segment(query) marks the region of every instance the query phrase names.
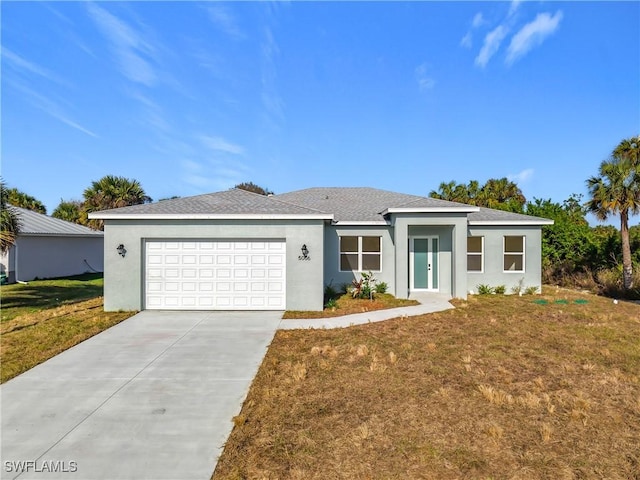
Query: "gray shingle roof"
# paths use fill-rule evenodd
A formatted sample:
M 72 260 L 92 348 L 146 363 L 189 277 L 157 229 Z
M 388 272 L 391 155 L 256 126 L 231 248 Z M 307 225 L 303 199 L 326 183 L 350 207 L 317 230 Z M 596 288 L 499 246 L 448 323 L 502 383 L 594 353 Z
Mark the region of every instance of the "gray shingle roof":
M 271 196 L 266 196 L 239 189 L 232 189 L 226 191 L 162 201 L 154 203 L 137 205 L 93 213 L 90 218 L 100 218 L 101 214 L 116 215 L 236 215 L 316 215 L 324 213 L 314 209 L 288 203 Z
M 366 187 L 316 187 L 277 195 L 276 198 L 295 204 L 317 209 L 334 215 L 335 221 L 352 222 L 376 222 L 385 221 L 382 212 L 390 208 L 436 208 L 461 207 L 466 205 L 431 198 L 399 193 Z
M 366 187 L 319 187 L 300 190 L 268 197 L 238 189 L 133 206 L 93 213 L 90 218 L 134 218 L 138 216 L 172 216 L 227 215 L 231 216 L 254 215 L 315 216 L 320 215 L 338 222 L 375 223 L 386 222 L 382 212 L 391 209 L 450 209 L 460 211 L 467 209 L 470 222 L 539 223 L 548 223 L 545 219 L 484 208 L 480 208 L 478 212 L 469 211 L 478 207 L 437 199 L 388 191 Z
M 21 224 L 21 235 L 28 235 L 67 236 L 95 236 L 99 237 L 103 236 L 103 232 L 91 229 L 87 227 L 55 218 L 22 208 L 11 206 L 7 208 L 10 208 L 18 213 Z

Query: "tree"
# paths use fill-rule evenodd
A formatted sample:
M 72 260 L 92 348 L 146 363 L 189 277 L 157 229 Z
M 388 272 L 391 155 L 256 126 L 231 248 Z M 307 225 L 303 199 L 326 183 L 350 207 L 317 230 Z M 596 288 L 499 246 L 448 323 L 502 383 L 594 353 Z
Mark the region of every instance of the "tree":
M 586 210 L 581 203 L 581 196 L 573 195 L 561 204 L 553 202 L 549 199 L 545 200 L 534 198 L 533 202 L 527 203 L 525 210 L 526 214 L 555 220 L 553 225 L 543 225 L 542 230 L 542 264 L 545 281 L 565 281 L 573 273 L 588 267 L 589 255 L 595 249 L 594 236 L 585 216 Z
M 640 162 L 638 155 L 640 136 L 622 140 L 614 150 L 610 159 L 602 162 L 599 169 L 599 175 L 590 177 L 586 182 L 591 199 L 586 203 L 586 208 L 600 220 L 604 221 L 611 215 L 619 215 L 621 224 L 620 233 L 622 252 L 623 274 L 623 285 L 626 290 L 633 288 L 632 279 L 633 272 L 629 230 L 629 216 L 640 213 Z
M 66 201 L 61 199 L 60 203 L 53 212 L 51 216 L 59 219 L 74 223 L 81 223 L 81 214 L 83 206 L 83 202 L 76 200 L 72 200 Z
M 7 196 L 7 203 L 18 207 L 34 211 L 42 214 L 46 214 L 46 208 L 43 203 L 34 197 L 25 193 L 21 191 L 16 188 L 11 188 L 6 190 Z
M 85 190 L 83 194 L 84 198 L 83 208 L 81 214 L 81 218 L 82 222 L 92 228 L 102 230 L 104 229 L 104 221 L 95 219 L 89 221 L 88 214 L 92 212 L 152 202 L 151 198 L 147 196 L 139 181 L 122 177 L 107 175 L 99 180 L 92 182 L 91 186 Z
M 8 208 L 9 204 L 8 199 L 8 191 L 4 182 L 1 178 L 0 181 L 0 251 L 5 254 L 15 243 L 17 237 L 20 232 L 21 224 L 19 215 L 14 209 Z
M 242 182 L 244 183 L 237 184 L 234 188 L 240 189 L 259 194 L 267 196 L 275 193 L 268 189 L 261 187 L 257 185 L 252 182 Z
M 527 200 L 518 186 L 513 182 L 504 177 L 500 179 L 489 179 L 481 188 L 478 181 L 473 180 L 466 184 L 458 184 L 454 181 L 441 183 L 438 190 L 429 192 L 430 197 L 467 204 L 521 213 Z

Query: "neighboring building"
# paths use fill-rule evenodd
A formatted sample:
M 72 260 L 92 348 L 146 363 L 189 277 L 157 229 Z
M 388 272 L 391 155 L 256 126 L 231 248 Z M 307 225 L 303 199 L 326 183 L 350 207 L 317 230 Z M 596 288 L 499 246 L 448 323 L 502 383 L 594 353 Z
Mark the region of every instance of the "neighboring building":
M 391 294 L 406 299 L 413 292 L 437 292 L 464 299 L 479 284 L 532 287 L 541 287 L 541 226 L 554 223 L 545 219 L 423 197 L 368 188 L 311 188 L 273 196 L 264 196 L 236 189 L 203 195 L 92 213 L 90 217 L 105 220 L 105 310 L 176 309 L 322 310 L 324 285 L 350 282 L 364 271 L 372 271 L 377 280 L 387 282 Z
M 39 279 L 71 276 L 95 271 L 103 272 L 104 237 L 102 232 L 25 209 L 11 206 L 18 213 L 21 223 L 21 231 L 17 238 L 15 245 L 0 257 L 0 269 L 8 278 L 10 283 Z

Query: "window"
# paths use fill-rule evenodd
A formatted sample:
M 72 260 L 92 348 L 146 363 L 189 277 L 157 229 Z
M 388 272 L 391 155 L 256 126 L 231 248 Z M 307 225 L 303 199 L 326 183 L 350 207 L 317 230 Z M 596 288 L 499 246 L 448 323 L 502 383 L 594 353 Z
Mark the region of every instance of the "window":
M 339 236 L 340 250 L 340 271 L 381 271 L 381 238 L 372 236 Z
M 467 270 L 470 272 L 483 272 L 483 257 L 484 237 L 479 236 L 477 237 L 468 237 L 467 242 Z
M 525 236 L 504 236 L 504 272 L 524 272 L 525 260 Z

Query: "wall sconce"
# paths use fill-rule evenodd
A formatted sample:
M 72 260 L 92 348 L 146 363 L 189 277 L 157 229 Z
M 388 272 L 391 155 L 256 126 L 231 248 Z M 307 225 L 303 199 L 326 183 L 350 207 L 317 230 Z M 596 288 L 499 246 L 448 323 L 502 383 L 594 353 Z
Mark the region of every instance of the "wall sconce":
M 309 251 L 306 245 L 307 244 L 303 244 L 301 248 L 301 253 L 303 254 L 299 256 L 298 259 L 301 260 L 310 260 L 309 253 Z
M 119 254 L 124 258 L 126 254 L 127 250 L 125 248 L 123 244 L 121 244 L 116 248 L 118 253 Z

